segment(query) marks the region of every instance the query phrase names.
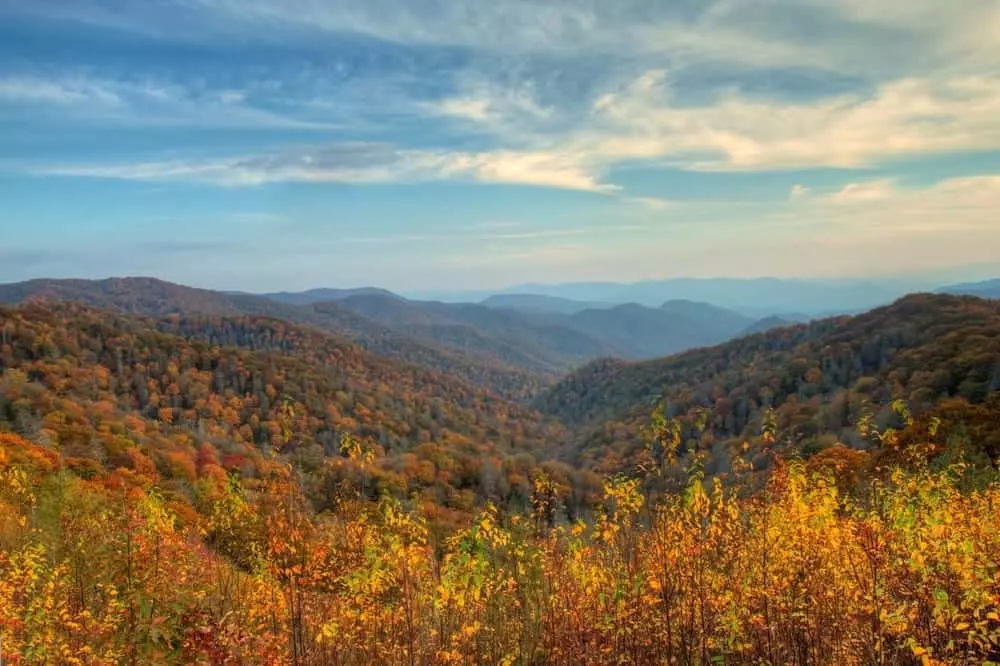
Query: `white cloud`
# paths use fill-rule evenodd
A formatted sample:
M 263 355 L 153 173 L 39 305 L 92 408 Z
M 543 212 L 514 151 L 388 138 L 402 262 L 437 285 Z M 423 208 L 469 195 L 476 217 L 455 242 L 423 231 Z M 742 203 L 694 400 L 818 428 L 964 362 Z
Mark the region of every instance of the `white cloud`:
M 487 124 L 504 124 L 516 122 L 523 118 L 533 122 L 550 117 L 554 111 L 550 108 L 544 108 L 537 102 L 535 93 L 531 86 L 525 85 L 517 89 L 506 88 L 491 84 L 487 80 L 463 84 L 458 95 L 447 97 L 441 100 L 423 105 L 431 114 L 446 116 Z
M 734 92 L 702 107 L 677 104 L 667 73 L 653 69 L 618 91 L 597 96 L 591 114 L 573 127 L 552 128 L 543 108 L 522 93 L 508 97 L 486 95 L 474 101 L 445 101 L 437 106 L 436 113 L 461 114 L 464 120 L 479 121 L 495 135 L 499 147 L 479 151 L 385 148 L 377 155 L 357 144 L 362 158 L 342 148 L 332 158 L 324 146 L 271 155 L 229 159 L 164 161 L 104 166 L 58 167 L 47 170 L 53 173 L 139 180 L 200 181 L 232 186 L 288 181 L 345 182 L 416 182 L 444 179 L 462 179 L 610 193 L 621 189 L 604 178 L 613 167 L 632 162 L 671 165 L 688 170 L 728 171 L 863 167 L 898 158 L 1000 149 L 1000 78 L 974 77 L 944 81 L 908 79 L 887 83 L 867 95 L 844 95 L 812 101 L 795 102 L 750 98 Z M 195 107 L 183 107 L 193 122 L 205 122 L 208 116 L 263 123 L 284 121 L 238 104 L 195 112 Z M 661 209 L 664 204 L 651 199 L 646 205 Z M 164 97 L 174 100 L 178 95 L 169 91 Z
M 598 99 L 594 125 L 568 140 L 589 153 L 592 161 L 667 160 L 684 168 L 707 170 L 785 169 L 811 167 L 860 167 L 893 158 L 961 151 L 982 151 L 1000 148 L 1000 78 L 974 77 L 942 82 L 909 79 L 887 83 L 868 95 L 848 95 L 808 102 L 748 98 L 733 92 L 709 106 L 689 107 L 675 103 L 669 83 L 662 72 L 651 72 L 635 80 L 624 92 Z
M 852 183 L 845 186 L 840 190 L 827 198 L 830 202 L 841 204 L 862 204 L 887 200 L 898 194 L 892 180 L 888 179 L 859 183 Z
M 402 45 L 457 47 L 506 56 L 533 53 L 621 57 L 628 59 L 668 56 L 673 65 L 708 62 L 760 67 L 796 65 L 867 74 L 912 63 L 924 66 L 946 60 L 997 62 L 998 9 L 995 0 L 795 0 L 709 0 L 680 3 L 648 1 L 605 2 L 506 0 L 483 2 L 420 0 L 166 0 L 156 3 L 105 3 L 98 0 L 55 0 L 43 3 L 25 3 L 17 10 L 128 30 L 154 38 L 217 43 L 249 37 L 268 42 L 327 34 L 352 33 Z
M 143 126 L 212 126 L 287 129 L 301 128 L 332 129 L 334 125 L 313 119 L 287 116 L 249 104 L 245 91 L 230 89 L 214 90 L 201 83 L 185 83 L 152 78 L 135 79 L 79 74 L 63 74 L 51 76 L 37 74 L 0 77 L 0 105 L 31 105 L 41 115 L 57 113 L 70 118 Z
M 905 186 L 880 180 L 855 182 L 826 192 L 813 190 L 810 196 L 777 205 L 733 205 L 729 209 L 695 210 L 702 233 L 674 234 L 665 226 L 642 236 L 642 241 L 607 249 L 603 261 L 620 267 L 616 279 L 640 278 L 642 270 L 661 277 L 664 265 L 675 275 L 802 276 L 848 277 L 922 271 L 985 262 L 996 267 L 1000 245 L 1000 175 L 950 178 L 927 186 Z M 727 227 L 727 222 L 737 218 L 741 223 Z
M 147 181 L 201 182 L 224 186 L 250 186 L 276 182 L 330 182 L 353 183 L 417 182 L 452 179 L 582 190 L 604 193 L 616 191 L 616 187 L 600 183 L 570 156 L 558 153 L 505 151 L 461 152 L 405 150 L 386 145 L 359 142 L 324 146 L 295 152 L 223 159 L 162 161 L 156 162 L 109 164 L 60 165 L 34 169 L 37 174 Z
M 560 133 L 550 127 L 544 132 L 523 120 L 498 134 L 500 141 L 523 146 L 524 154 L 511 149 L 497 153 L 513 168 L 530 165 L 541 154 L 549 160 L 558 155 L 559 168 L 585 189 L 594 189 L 603 174 L 616 165 L 631 162 L 664 163 L 690 170 L 722 171 L 775 170 L 823 167 L 844 168 L 864 167 L 893 159 L 1000 149 L 1000 77 L 973 76 L 951 80 L 907 79 L 887 82 L 868 94 L 843 95 L 811 101 L 754 98 L 732 92 L 702 107 L 677 103 L 668 73 L 653 69 L 618 91 L 597 96 L 590 117 Z M 494 131 L 499 126 L 495 119 L 483 119 Z M 486 101 L 475 108 L 490 108 Z
M 648 226 L 633 224 L 603 225 L 594 224 L 586 226 L 534 229 L 530 231 L 518 232 L 505 231 L 502 227 L 492 231 L 479 225 L 473 225 L 467 229 L 454 230 L 447 233 L 417 234 L 392 234 L 388 235 L 338 238 L 338 242 L 354 244 L 429 243 L 488 242 L 494 253 L 505 256 L 519 255 L 527 251 L 526 247 L 534 248 L 538 244 L 521 242 L 557 238 L 570 238 L 591 239 L 612 236 L 616 237 L 628 235 L 633 232 L 650 230 Z M 559 247 L 565 247 L 566 243 L 561 243 Z
M 810 196 L 812 192 L 809 187 L 799 184 L 795 184 L 791 189 L 789 195 L 789 201 L 796 201 L 804 199 Z
M 120 96 L 114 91 L 115 86 L 106 81 L 97 81 L 81 77 L 61 79 L 49 79 L 33 77 L 12 77 L 0 79 L 0 100 L 10 103 L 40 103 L 64 105 L 84 105 L 117 106 L 121 101 Z
M 648 209 L 656 211 L 662 211 L 677 207 L 677 203 L 668 199 L 656 197 L 628 197 L 628 201 L 642 206 Z
M 943 234 L 956 243 L 962 242 L 962 232 L 975 231 L 996 237 L 996 247 L 1000 247 L 1000 218 L 996 215 L 1000 208 L 1000 175 L 950 178 L 926 187 L 900 187 L 889 179 L 851 183 L 835 191 L 821 196 L 815 196 L 792 204 L 798 217 L 807 219 L 810 228 L 836 230 L 827 240 L 837 243 L 837 238 L 855 240 L 860 237 L 883 236 L 899 237 L 908 234 Z M 947 247 L 941 246 L 938 250 L 945 251 Z
M 425 122 L 437 131 L 412 139 L 419 148 L 400 147 L 370 163 L 350 159 L 309 161 L 324 151 L 322 146 L 297 150 L 298 154 L 52 167 L 46 172 L 153 181 L 199 181 L 230 186 L 290 181 L 367 183 L 459 179 L 613 193 L 621 190 L 607 175 L 619 166 L 635 163 L 708 171 L 748 171 L 864 167 L 889 161 L 950 153 L 1000 150 L 1000 8 L 994 0 L 964 0 L 958 4 L 929 0 L 803 0 L 796 14 L 781 0 L 711 0 L 686 13 L 668 3 L 592 3 L 516 0 L 480 3 L 385 0 L 188 0 L 140 9 L 138 2 L 111 9 L 106 3 L 66 2 L 25 9 L 167 36 L 209 31 L 213 37 L 267 33 L 269 39 L 295 41 L 314 32 L 357 33 L 403 45 L 462 46 L 472 54 L 458 73 L 449 65 L 421 76 L 441 76 L 452 90 L 433 102 L 374 84 L 368 100 L 394 112 L 388 121 Z M 85 116 L 140 123 L 329 129 L 341 103 L 331 79 L 320 81 L 312 98 L 271 91 L 291 111 L 278 113 L 273 105 L 254 106 L 254 94 L 237 86 L 219 89 L 158 79 L 128 81 L 70 76 L 0 80 L 0 101 L 56 102 Z M 693 100 L 683 96 L 683 73 L 691 65 L 710 65 L 721 72 L 818 67 L 823 74 L 861 77 L 853 92 L 817 98 L 747 92 L 737 86 Z M 615 61 L 603 78 L 574 77 L 574 95 L 540 80 L 594 65 L 595 60 Z M 810 39 L 780 20 L 807 15 L 828 29 Z M 469 128 L 491 140 L 480 149 L 468 149 Z M 670 203 L 636 196 L 632 201 L 660 211 Z M 791 200 L 809 193 L 793 189 Z

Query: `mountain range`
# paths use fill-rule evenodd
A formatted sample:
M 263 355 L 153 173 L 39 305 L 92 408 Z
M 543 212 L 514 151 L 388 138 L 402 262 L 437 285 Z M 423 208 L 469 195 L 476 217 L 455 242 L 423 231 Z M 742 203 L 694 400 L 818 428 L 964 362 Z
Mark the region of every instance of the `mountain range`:
M 882 278 L 802 279 L 765 277 L 759 278 L 675 278 L 663 280 L 649 280 L 632 283 L 588 282 L 553 284 L 524 284 L 492 292 L 475 291 L 461 292 L 417 292 L 407 295 L 414 298 L 443 300 L 451 302 L 477 301 L 492 306 L 571 313 L 584 308 L 606 308 L 630 302 L 654 308 L 669 300 L 689 300 L 709 303 L 758 319 L 774 315 L 798 321 L 821 316 L 857 313 L 891 302 L 908 293 L 925 292 L 998 294 L 996 280 L 958 283 L 953 279 L 963 271 L 925 271 L 920 273 Z M 979 274 L 985 271 L 1000 272 L 1000 264 L 968 267 L 964 275 Z
M 743 581 L 740 595 L 711 607 L 712 614 L 771 591 L 732 567 L 766 562 L 775 581 L 804 580 L 810 568 L 832 571 L 820 593 L 868 568 L 870 548 L 893 548 L 877 567 L 904 601 L 918 588 L 930 609 L 956 578 L 952 567 L 925 584 L 905 562 L 933 546 L 935 563 L 961 553 L 961 571 L 986 572 L 972 595 L 960 589 L 955 598 L 983 599 L 993 609 L 997 459 L 1000 453 L 1000 302 L 969 296 L 917 293 L 859 315 L 815 319 L 652 360 L 597 359 L 534 392 L 531 404 L 506 398 L 488 385 L 496 376 L 435 369 L 444 357 L 426 357 L 400 344 L 492 327 L 491 344 L 535 328 L 501 308 L 420 303 L 369 293 L 304 305 L 182 287 L 153 280 L 118 280 L 95 283 L 54 281 L 0 287 L 0 296 L 19 304 L 0 307 L 0 474 L 2 609 L 30 661 L 38 635 L 56 636 L 59 654 L 74 654 L 81 632 L 65 632 L 66 617 L 102 650 L 135 633 L 157 637 L 143 656 L 107 651 L 109 663 L 218 662 L 216 635 L 234 636 L 232 654 L 243 661 L 264 631 L 283 636 L 301 599 L 301 618 L 325 617 L 343 607 L 344 628 L 383 623 L 406 637 L 407 590 L 412 590 L 430 638 L 447 611 L 459 628 L 468 616 L 490 619 L 500 599 L 512 627 L 525 612 L 518 602 L 562 591 L 539 617 L 560 617 L 575 604 L 593 604 L 583 621 L 599 627 L 615 608 L 658 608 L 666 590 L 676 608 L 643 626 L 653 636 L 673 619 L 679 627 L 727 576 Z M 684 321 L 690 326 L 743 324 L 742 316 L 705 304 L 671 301 L 654 310 L 636 304 L 543 316 L 584 328 L 592 316 L 610 341 L 622 333 L 593 313 L 615 312 L 619 321 Z M 798 635 L 802 609 L 828 596 L 838 614 L 844 606 L 833 594 L 805 595 L 778 582 L 781 604 L 761 604 L 756 618 L 778 607 L 790 619 L 780 635 Z M 267 663 L 406 663 L 402 650 L 338 661 L 321 645 L 308 661 L 276 638 Z M 392 358 L 364 349 L 326 328 L 395 335 Z M 870 627 L 870 588 L 857 587 L 853 616 Z M 829 541 L 837 544 L 836 557 L 813 559 Z M 651 652 L 636 663 L 660 663 L 664 652 Z M 561 630 L 550 644 L 559 655 L 566 633 Z M 630 610 L 612 625 L 628 626 Z M 491 652 L 469 662 L 496 661 Z M 352 632 L 350 644 L 370 644 Z
M 570 517 L 593 509 L 606 475 L 676 467 L 673 458 L 724 478 L 735 452 L 743 451 L 757 474 L 766 472 L 774 454 L 803 458 L 828 450 L 879 448 L 858 426 L 925 438 L 931 418 L 942 442 L 967 441 L 969 461 L 988 468 L 1000 454 L 1000 302 L 964 295 L 917 293 L 857 315 L 839 315 L 797 323 L 777 315 L 760 319 L 707 303 L 672 298 L 653 309 L 636 303 L 555 311 L 411 300 L 372 289 L 338 293 L 338 299 L 316 301 L 294 294 L 278 297 L 197 289 L 147 277 L 101 280 L 37 280 L 0 288 L 0 432 L 8 429 L 58 448 L 69 470 L 92 477 L 107 470 L 158 469 L 166 496 L 175 506 L 189 503 L 202 461 L 248 477 L 264 474 L 276 460 L 294 463 L 312 505 L 324 509 L 347 483 L 372 499 L 381 494 L 418 499 L 436 526 L 449 530 L 486 501 L 521 511 L 530 505 L 534 485 L 551 479 Z M 668 457 L 662 428 L 675 428 L 677 445 Z M 650 427 L 661 428 L 661 438 L 650 443 Z M 672 487 L 663 475 L 657 488 Z
M 559 297 L 520 295 L 513 299 L 496 298 L 482 304 L 411 300 L 379 289 L 331 290 L 263 295 L 197 289 L 150 278 L 115 278 L 104 280 L 37 280 L 0 286 L 0 302 L 20 308 L 8 312 L 3 339 L 8 340 L 10 323 L 34 317 L 59 330 L 93 320 L 112 327 L 99 337 L 120 337 L 127 330 L 153 330 L 194 342 L 309 359 L 341 378 L 345 370 L 368 387 L 381 387 L 381 398 L 360 398 L 374 388 L 346 391 L 344 405 L 362 403 L 361 414 L 393 400 L 419 377 L 422 386 L 439 385 L 445 400 L 477 409 L 489 403 L 539 429 L 544 420 L 559 421 L 570 435 L 549 444 L 548 452 L 583 468 L 612 469 L 635 455 L 651 408 L 662 403 L 668 416 L 692 424 L 700 413 L 711 414 L 700 446 L 716 441 L 725 450 L 741 438 L 751 438 L 766 409 L 775 408 L 782 430 L 795 440 L 795 448 L 822 447 L 823 436 L 852 442 L 851 429 L 870 403 L 884 425 L 893 420 L 885 405 L 902 397 L 917 411 L 927 411 L 952 396 L 980 403 L 1000 388 L 1000 305 L 974 296 L 915 294 L 856 316 L 843 315 L 802 322 L 776 315 L 758 319 L 708 303 L 673 298 L 653 308 L 638 304 L 578 303 Z M 990 295 L 996 281 L 940 289 Z M 398 441 L 378 430 L 385 443 Z M 393 430 L 399 436 L 413 425 Z
M 341 336 L 375 353 L 437 370 L 486 387 L 507 398 L 524 400 L 572 369 L 599 357 L 646 359 L 721 342 L 754 327 L 767 326 L 751 317 L 710 304 L 674 299 L 652 308 L 633 303 L 595 305 L 560 299 L 525 297 L 511 301 L 500 298 L 487 303 L 455 303 L 409 300 L 384 290 L 372 288 L 344 290 L 319 289 L 296 293 L 254 294 L 213 291 L 177 285 L 152 278 L 114 278 L 103 280 L 37 280 L 0 286 L 0 303 L 15 304 L 28 301 L 72 301 L 123 313 L 156 316 L 175 314 L 266 316 L 308 326 Z
M 990 280 L 953 285 L 940 289 L 939 292 L 952 294 L 977 296 L 983 298 L 997 299 L 1000 298 L 1000 278 Z

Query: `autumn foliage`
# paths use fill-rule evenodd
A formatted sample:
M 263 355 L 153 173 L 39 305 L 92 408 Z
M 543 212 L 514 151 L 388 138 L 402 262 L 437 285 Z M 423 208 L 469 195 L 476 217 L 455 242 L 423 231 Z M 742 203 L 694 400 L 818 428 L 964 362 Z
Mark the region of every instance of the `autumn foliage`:
M 4 664 L 838 664 L 1000 664 L 1000 484 L 994 460 L 982 457 L 996 446 L 998 404 L 992 392 L 974 403 L 953 397 L 913 414 L 904 400 L 877 407 L 894 415 L 894 428 L 869 417 L 856 422 L 863 447 L 833 443 L 808 456 L 792 447 L 780 410 L 763 410 L 758 431 L 741 446 L 726 448 L 727 472 L 709 474 L 707 452 L 683 446 L 692 426 L 712 431 L 713 414 L 653 412 L 633 465 L 599 477 L 545 456 L 544 438 L 562 433 L 530 411 L 465 385 L 435 384 L 436 376 L 371 362 L 356 350 L 269 320 L 127 319 L 82 308 L 5 311 L 0 326 L 0 644 Z
M 60 455 L 16 436 L 2 435 L 0 451 L 0 624 L 7 663 L 93 664 L 154 663 L 272 664 L 469 663 L 783 663 L 816 664 L 982 663 L 1000 650 L 1000 488 L 994 480 L 975 490 L 962 489 L 968 471 L 960 462 L 937 470 L 918 463 L 890 470 L 859 493 L 843 494 L 828 466 L 779 462 L 763 490 L 749 495 L 706 482 L 694 468 L 685 491 L 645 506 L 638 479 L 608 479 L 594 522 L 551 525 L 540 499 L 533 514 L 502 515 L 490 504 L 466 527 L 436 543 L 419 511 L 387 497 L 378 503 L 345 499 L 336 510 L 314 515 L 304 503 L 289 469 L 277 465 L 253 490 L 225 476 L 201 487 L 197 511 L 189 514 L 167 504 L 152 482 L 124 469 L 86 480 L 69 471 Z

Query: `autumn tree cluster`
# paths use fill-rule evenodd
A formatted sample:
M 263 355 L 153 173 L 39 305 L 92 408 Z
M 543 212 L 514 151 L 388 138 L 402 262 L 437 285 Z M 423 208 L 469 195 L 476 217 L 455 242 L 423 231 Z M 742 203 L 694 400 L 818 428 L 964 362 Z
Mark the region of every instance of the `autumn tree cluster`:
M 495 394 L 424 369 L 389 362 L 313 330 L 262 317 L 123 316 L 66 304 L 0 309 L 0 631 L 5 664 L 897 664 L 1000 664 L 1000 478 L 996 472 L 1000 401 L 990 383 L 996 334 L 981 303 L 948 300 L 949 326 L 930 336 L 908 328 L 907 311 L 865 330 L 877 340 L 868 362 L 855 360 L 855 331 L 842 346 L 818 349 L 852 367 L 843 390 L 833 360 L 814 373 L 791 361 L 812 358 L 809 338 L 740 371 L 742 355 L 703 369 L 706 383 L 788 377 L 780 404 L 759 404 L 745 426 L 723 438 L 728 411 L 666 386 L 615 439 L 602 467 L 583 457 L 564 428 Z M 844 389 L 848 400 L 868 376 L 873 389 L 828 443 L 807 447 L 794 415 L 804 405 L 821 414 Z M 739 343 L 752 350 L 798 334 L 778 332 Z M 934 397 L 920 392 L 941 367 L 952 373 Z M 609 364 L 609 387 L 630 368 Z M 822 339 L 852 331 L 833 324 Z M 745 347 L 717 348 L 722 357 Z
M 72 472 L 53 450 L 6 434 L 0 437 L 0 617 L 7 663 L 92 664 L 201 663 L 290 664 L 582 664 L 760 664 L 981 664 L 1000 655 L 1000 486 L 995 478 L 976 477 L 964 463 L 910 462 L 882 470 L 859 485 L 853 475 L 870 461 L 838 450 L 806 463 L 777 463 L 765 487 L 751 494 L 705 481 L 697 466 L 689 470 L 685 491 L 646 505 L 638 478 L 608 479 L 592 523 L 553 521 L 546 478 L 536 478 L 530 513 L 505 514 L 488 504 L 467 526 L 442 539 L 435 538 L 419 508 L 387 497 L 378 502 L 343 498 L 332 511 L 311 512 L 289 468 L 275 462 L 252 487 L 223 474 L 203 479 L 192 512 L 181 513 L 158 492 L 156 472 L 121 469 L 86 479 Z

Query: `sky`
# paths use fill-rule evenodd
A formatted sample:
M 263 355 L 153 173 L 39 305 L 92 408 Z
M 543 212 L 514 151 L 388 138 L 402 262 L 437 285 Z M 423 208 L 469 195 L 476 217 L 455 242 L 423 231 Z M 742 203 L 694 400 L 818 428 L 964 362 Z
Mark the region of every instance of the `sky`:
M 0 283 L 39 277 L 153 276 L 197 286 L 254 291 L 376 285 L 398 290 L 489 289 L 525 282 L 626 281 L 684 276 L 860 277 L 956 268 L 955 276 L 979 277 L 1000 265 L 1000 3 L 996 0 L 489 0 L 0 0 Z

